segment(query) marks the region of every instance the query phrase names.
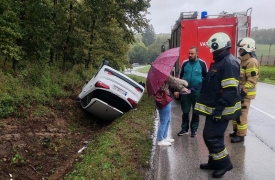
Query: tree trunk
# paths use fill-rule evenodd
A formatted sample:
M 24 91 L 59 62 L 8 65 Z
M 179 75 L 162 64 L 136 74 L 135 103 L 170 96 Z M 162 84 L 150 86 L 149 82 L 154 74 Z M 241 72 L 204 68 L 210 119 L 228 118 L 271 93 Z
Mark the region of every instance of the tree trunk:
M 73 6 L 72 2 L 70 2 L 70 14 L 69 21 L 68 32 L 65 45 L 64 47 L 63 54 L 64 55 L 63 58 L 63 67 L 65 71 L 66 68 L 66 63 L 68 56 L 68 50 L 70 38 L 70 34 L 72 29 L 72 17 L 71 17 Z
M 92 55 L 92 47 L 93 41 L 95 37 L 94 31 L 96 22 L 96 20 L 93 20 L 91 29 L 90 38 L 90 45 L 88 53 L 88 57 L 87 60 L 85 64 L 85 68 L 88 69 L 89 67 L 90 61 L 91 63 Z
M 16 69 L 18 62 L 15 58 L 12 58 L 12 68 L 15 72 L 16 70 Z
M 52 44 L 52 47 L 50 49 L 50 59 L 49 64 L 52 64 L 54 61 L 54 44 Z M 56 14 L 55 10 L 56 12 L 57 0 L 55 0 L 53 1 L 54 5 L 54 9 L 55 9 L 53 16 L 53 21 L 55 25 L 54 29 L 56 26 Z

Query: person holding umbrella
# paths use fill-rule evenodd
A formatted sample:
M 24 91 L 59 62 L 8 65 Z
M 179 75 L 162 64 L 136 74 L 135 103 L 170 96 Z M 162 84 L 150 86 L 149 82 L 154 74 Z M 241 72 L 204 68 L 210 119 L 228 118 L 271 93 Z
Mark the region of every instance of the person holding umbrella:
M 174 48 L 166 51 L 159 55 L 152 64 L 147 77 L 146 81 L 146 85 L 148 96 L 152 95 L 155 96 L 157 92 L 162 90 L 168 95 L 170 95 L 169 89 L 172 88 L 180 92 L 186 91 L 188 84 L 185 80 L 176 78 L 170 75 L 173 67 L 179 56 L 179 48 Z M 157 134 L 157 145 L 162 146 L 170 146 L 174 139 L 167 139 L 168 131 L 171 119 L 171 102 L 168 102 L 163 108 L 156 106 L 159 113 L 159 119 L 160 121 Z

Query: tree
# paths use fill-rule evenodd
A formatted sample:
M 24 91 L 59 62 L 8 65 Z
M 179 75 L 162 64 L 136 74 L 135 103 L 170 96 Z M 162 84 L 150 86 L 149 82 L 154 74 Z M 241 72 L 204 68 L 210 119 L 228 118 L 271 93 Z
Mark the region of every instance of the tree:
M 7 60 L 14 59 L 20 60 L 21 58 L 21 47 L 17 44 L 15 44 L 16 40 L 21 38 L 22 36 L 22 32 L 19 25 L 19 19 L 17 15 L 18 13 L 17 9 L 18 10 L 19 9 L 16 2 L 12 0 L 1 0 L 0 7 L 0 27 L 1 31 L 0 40 L 0 55 L 4 56 L 5 60 L 4 65 L 5 67 L 6 65 Z
M 139 63 L 141 64 L 148 63 L 148 50 L 142 42 L 134 44 L 132 48 L 129 53 L 129 58 L 131 63 Z
M 162 35 L 157 35 L 157 37 L 155 41 L 150 45 L 148 47 L 148 56 L 149 62 L 153 62 L 156 58 L 157 56 L 161 54 L 161 45 L 165 44 L 168 50 L 168 46 L 167 39 L 170 38 L 170 34 L 160 34 Z
M 29 64 L 37 63 L 43 68 L 47 63 L 60 66 L 64 69 L 68 69 L 76 64 L 85 64 L 86 68 L 91 64 L 97 64 L 97 61 L 104 56 L 114 60 L 112 63 L 118 68 L 126 64 L 126 55 L 130 43 L 135 43 L 134 33 L 141 33 L 144 28 L 149 24 L 146 18 L 147 9 L 150 5 L 150 0 L 66 0 L 2 0 L 0 3 L 0 26 L 1 30 L 0 43 L 0 60 L 7 59 L 12 59 L 14 70 L 18 62 L 22 62 L 21 70 Z
M 32 62 L 30 63 L 37 62 L 46 61 L 49 56 L 49 49 L 51 45 L 50 43 L 53 37 L 53 24 L 51 20 L 52 18 L 52 9 L 50 5 L 47 1 L 37 1 L 21 0 L 20 5 L 20 27 L 22 31 L 22 37 L 19 41 L 21 46 L 24 53 L 23 59 Z
M 149 25 L 146 29 L 145 27 L 145 31 L 142 35 L 142 41 L 145 45 L 147 47 L 152 44 L 155 40 L 155 34 L 154 29 L 152 25 Z
M 128 43 L 134 43 L 134 31 L 141 32 L 142 28 L 146 27 L 148 22 L 145 15 L 150 4 L 149 5 L 150 0 L 144 0 L 140 1 L 132 0 L 124 1 L 126 0 L 108 0 L 104 1 L 92 0 L 85 0 L 84 3 L 86 8 L 83 12 L 83 17 L 85 17 L 87 30 L 89 34 L 90 46 L 89 44 L 88 57 L 86 63 L 86 67 L 87 69 L 92 60 L 93 45 L 97 37 L 96 35 L 100 33 L 101 26 L 109 26 L 113 18 L 117 22 L 117 26 L 122 30 L 121 33 L 124 41 Z

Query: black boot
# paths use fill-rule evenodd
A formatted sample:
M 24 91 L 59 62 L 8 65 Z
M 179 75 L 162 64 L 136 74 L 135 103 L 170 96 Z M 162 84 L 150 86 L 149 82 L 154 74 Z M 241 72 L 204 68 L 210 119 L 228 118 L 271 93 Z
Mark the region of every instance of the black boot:
M 208 163 L 203 163 L 201 164 L 200 165 L 200 169 L 213 169 L 215 168 Z
M 237 135 L 231 139 L 231 143 L 236 143 L 245 141 L 244 140 L 244 136 L 239 136 Z
M 231 137 L 236 137 L 236 135 L 237 131 L 235 129 L 233 132 L 228 135 Z
M 211 169 L 215 170 L 213 163 L 214 163 L 213 160 L 212 156 L 210 156 L 208 157 L 208 161 L 209 162 L 200 164 L 200 169 Z
M 229 165 L 225 167 L 226 168 L 215 170 L 212 174 L 212 176 L 215 178 L 219 178 L 223 176 L 226 172 L 231 170 L 233 167 L 234 166 L 230 163 L 231 164 L 227 164 Z

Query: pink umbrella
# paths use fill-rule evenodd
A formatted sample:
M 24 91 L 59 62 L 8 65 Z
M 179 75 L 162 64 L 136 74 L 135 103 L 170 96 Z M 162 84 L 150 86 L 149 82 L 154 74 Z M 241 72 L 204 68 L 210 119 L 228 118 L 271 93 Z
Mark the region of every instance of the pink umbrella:
M 146 82 L 147 92 L 149 96 L 152 95 L 156 94 L 156 93 L 166 80 L 169 76 L 179 56 L 179 48 L 174 48 L 166 51 L 159 55 L 152 64 L 150 70 L 149 70 Z

